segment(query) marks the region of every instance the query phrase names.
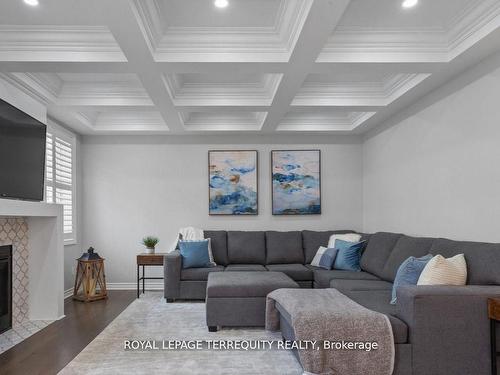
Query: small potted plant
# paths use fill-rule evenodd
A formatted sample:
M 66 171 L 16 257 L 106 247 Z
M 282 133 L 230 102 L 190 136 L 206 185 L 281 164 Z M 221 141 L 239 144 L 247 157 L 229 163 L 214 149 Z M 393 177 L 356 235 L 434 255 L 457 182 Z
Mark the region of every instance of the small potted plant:
M 142 240 L 143 245 L 146 246 L 148 254 L 154 254 L 155 251 L 155 247 L 159 241 L 160 240 L 156 237 L 152 236 L 147 236 L 148 237 L 144 237 Z

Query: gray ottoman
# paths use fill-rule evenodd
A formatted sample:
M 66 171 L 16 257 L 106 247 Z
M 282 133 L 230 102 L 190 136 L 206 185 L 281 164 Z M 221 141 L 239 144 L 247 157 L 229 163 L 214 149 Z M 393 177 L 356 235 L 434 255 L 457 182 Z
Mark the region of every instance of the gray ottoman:
M 288 276 L 281 272 L 269 272 L 265 271 L 261 272 L 250 271 L 246 272 L 220 272 L 210 273 L 208 277 L 206 297 L 206 313 L 207 325 L 210 332 L 216 332 L 218 326 L 265 326 L 265 314 L 266 298 L 267 294 L 274 290 L 284 288 L 299 288 L 300 286 Z

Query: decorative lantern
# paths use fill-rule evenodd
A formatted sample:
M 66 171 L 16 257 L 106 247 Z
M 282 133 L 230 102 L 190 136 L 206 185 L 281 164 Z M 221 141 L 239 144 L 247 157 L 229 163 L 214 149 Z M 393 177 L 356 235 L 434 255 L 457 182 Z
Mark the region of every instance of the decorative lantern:
M 86 253 L 83 253 L 81 257 L 77 259 L 78 263 L 77 266 L 74 289 L 73 299 L 85 302 L 88 302 L 107 298 L 107 293 L 104 268 L 104 258 L 101 258 L 91 246 Z

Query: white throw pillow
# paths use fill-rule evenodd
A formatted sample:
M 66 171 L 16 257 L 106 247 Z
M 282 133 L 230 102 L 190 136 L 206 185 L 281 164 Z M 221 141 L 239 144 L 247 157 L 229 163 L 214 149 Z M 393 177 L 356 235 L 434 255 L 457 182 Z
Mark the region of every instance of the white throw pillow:
M 434 256 L 427 264 L 420 275 L 417 285 L 465 285 L 467 278 L 467 267 L 464 254 L 459 254 L 450 258 L 444 258 L 443 256 L 439 255 Z
M 346 234 L 334 234 L 330 236 L 328 244 L 328 248 L 335 248 L 335 242 L 337 239 L 349 242 L 359 242 L 362 236 L 356 233 L 348 233 Z
M 321 258 L 323 254 L 327 249 L 327 247 L 321 246 L 320 246 L 318 250 L 311 263 L 312 267 L 313 266 L 319 267 L 319 265 Z
M 213 267 L 217 266 L 217 265 L 214 259 L 211 246 L 211 240 L 212 239 L 208 238 L 208 250 L 209 260 Z

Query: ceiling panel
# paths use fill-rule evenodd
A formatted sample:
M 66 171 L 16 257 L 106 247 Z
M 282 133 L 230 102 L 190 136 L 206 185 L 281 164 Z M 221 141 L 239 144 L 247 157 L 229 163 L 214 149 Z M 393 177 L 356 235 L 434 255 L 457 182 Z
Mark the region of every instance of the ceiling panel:
M 228 8 L 215 8 L 212 0 L 40 0 L 39 7 L 30 7 L 20 0 L 0 1 L 0 84 L 13 86 L 47 106 L 50 116 L 83 134 L 167 134 L 254 133 L 271 134 L 276 132 L 305 133 L 359 134 L 376 126 L 459 73 L 500 50 L 500 0 L 419 0 L 415 8 L 403 9 L 400 0 L 228 0 Z

